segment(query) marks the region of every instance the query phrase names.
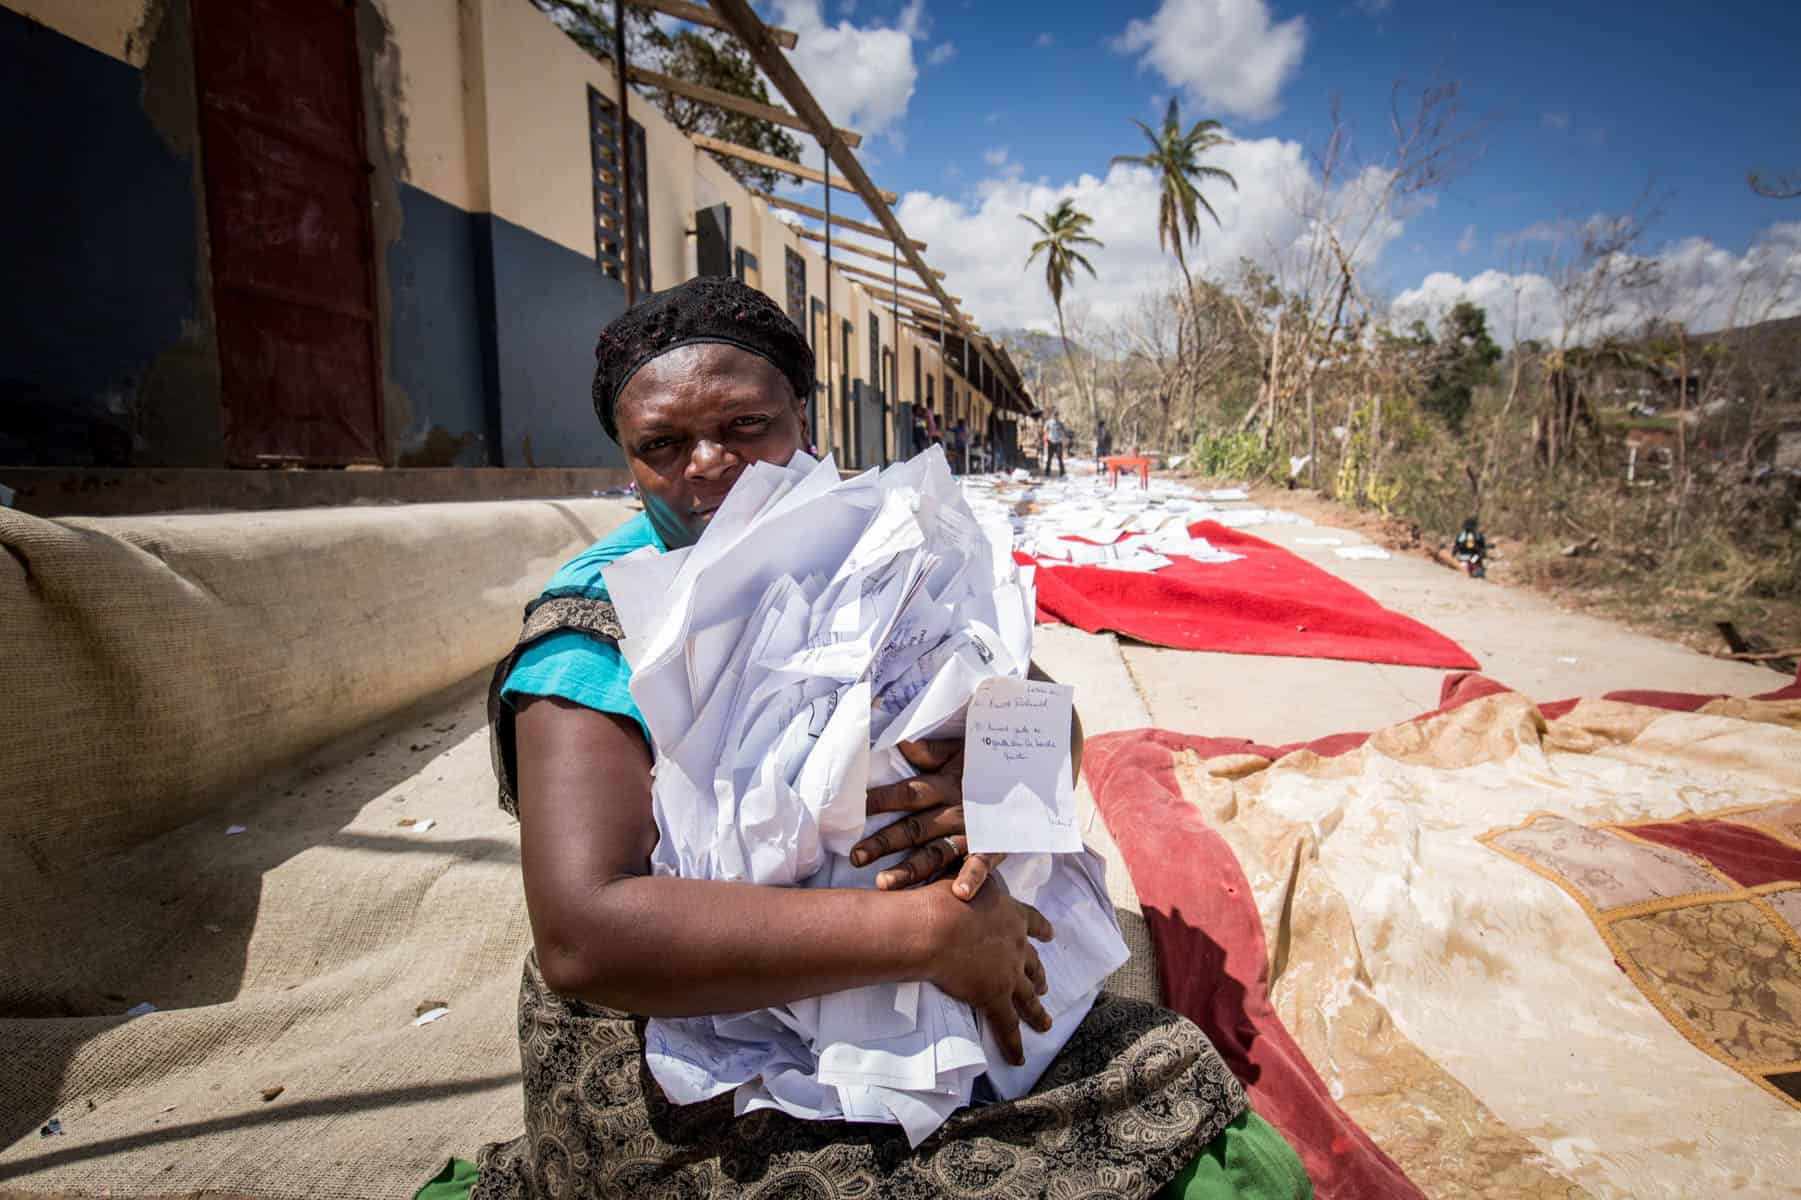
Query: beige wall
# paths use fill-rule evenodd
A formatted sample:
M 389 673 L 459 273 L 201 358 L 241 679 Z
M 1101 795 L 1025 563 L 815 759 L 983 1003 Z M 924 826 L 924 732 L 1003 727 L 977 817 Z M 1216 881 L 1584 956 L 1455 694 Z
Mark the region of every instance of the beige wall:
M 5 7 L 106 55 L 142 68 L 147 58 L 150 38 L 137 35 L 153 0 L 4 0 Z
M 405 144 L 403 150 L 407 182 L 464 211 L 486 210 L 485 177 L 479 198 L 471 177 L 470 136 L 466 111 L 464 46 L 467 26 L 476 18 L 467 0 L 381 0 L 379 6 L 389 23 L 391 43 L 398 51 L 402 111 L 405 116 Z M 485 173 L 485 144 L 476 147 Z
M 590 83 L 612 95 L 611 70 L 582 51 L 526 0 L 480 0 L 481 35 L 485 73 L 489 210 L 494 214 L 578 253 L 593 256 L 594 244 L 587 92 Z

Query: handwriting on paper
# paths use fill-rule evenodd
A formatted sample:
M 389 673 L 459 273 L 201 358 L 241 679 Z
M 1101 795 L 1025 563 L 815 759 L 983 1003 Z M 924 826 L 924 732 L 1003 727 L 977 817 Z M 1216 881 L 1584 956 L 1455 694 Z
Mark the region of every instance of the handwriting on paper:
M 1002 677 L 984 680 L 977 688 L 967 711 L 963 787 L 966 826 L 971 853 L 1074 853 L 1083 849 L 1076 820 L 1070 753 L 1073 688 L 1066 685 Z

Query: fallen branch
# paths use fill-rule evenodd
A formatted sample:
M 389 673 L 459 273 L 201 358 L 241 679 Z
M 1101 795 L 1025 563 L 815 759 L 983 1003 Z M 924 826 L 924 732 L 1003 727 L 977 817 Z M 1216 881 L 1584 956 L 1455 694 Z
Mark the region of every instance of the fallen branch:
M 1801 658 L 1801 645 L 1790 649 L 1771 651 L 1711 651 L 1713 657 L 1724 659 L 1753 662 Z

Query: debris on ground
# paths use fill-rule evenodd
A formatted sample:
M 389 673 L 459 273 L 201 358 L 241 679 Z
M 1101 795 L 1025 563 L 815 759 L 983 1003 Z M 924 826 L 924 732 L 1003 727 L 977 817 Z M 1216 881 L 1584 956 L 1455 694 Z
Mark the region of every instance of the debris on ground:
M 412 1023 L 415 1027 L 425 1025 L 436 1021 L 448 1015 L 449 1009 L 448 1002 L 443 1000 L 427 1000 L 420 1003 L 416 1008 L 416 1016 Z
M 41 1127 L 39 1133 L 41 1137 L 60 1135 L 64 1132 L 60 1120 L 56 1118 L 52 1118 Z
M 149 1002 L 141 1002 L 127 1010 L 124 1015 L 128 1017 L 136 1017 L 150 1014 L 158 1011 L 157 1006 Z
M 276 1084 L 261 1089 L 261 1097 L 264 1103 L 271 1102 L 285 1092 L 285 1085 Z

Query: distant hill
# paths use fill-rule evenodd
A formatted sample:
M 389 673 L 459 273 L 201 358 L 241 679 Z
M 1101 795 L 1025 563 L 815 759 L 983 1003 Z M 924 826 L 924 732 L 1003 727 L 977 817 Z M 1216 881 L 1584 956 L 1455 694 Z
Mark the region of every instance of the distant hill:
M 994 339 L 1005 343 L 1017 361 L 1023 366 L 1026 359 L 1042 362 L 1061 359 L 1063 355 L 1063 343 L 1057 334 L 1017 328 L 996 330 L 991 335 Z M 1071 347 L 1079 355 L 1087 352 L 1079 342 L 1071 341 Z

